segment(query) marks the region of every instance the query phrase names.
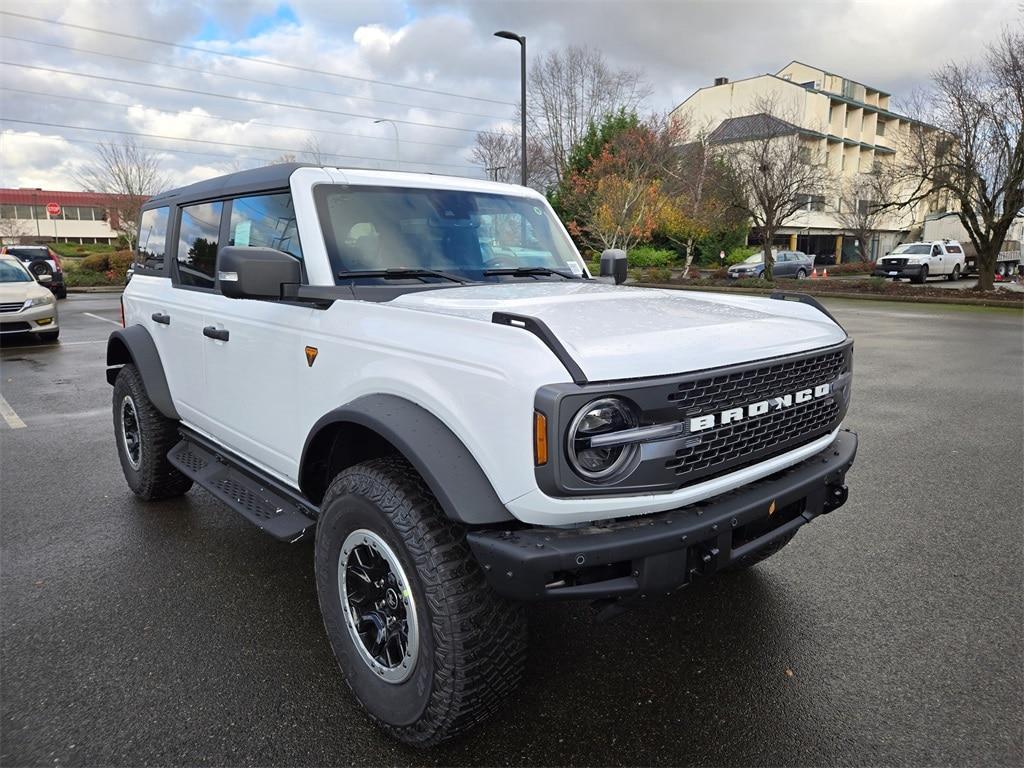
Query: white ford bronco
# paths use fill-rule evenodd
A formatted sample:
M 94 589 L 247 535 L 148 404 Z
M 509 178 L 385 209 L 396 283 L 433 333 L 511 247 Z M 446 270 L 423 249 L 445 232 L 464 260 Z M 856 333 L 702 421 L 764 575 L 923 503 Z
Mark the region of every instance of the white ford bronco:
M 116 446 L 130 490 L 145 500 L 179 496 L 196 484 L 269 534 L 287 543 L 314 536 L 316 582 L 327 635 L 347 683 L 372 719 L 407 744 L 430 745 L 457 734 L 492 712 L 520 680 L 525 658 L 525 601 L 587 599 L 607 613 L 773 555 L 806 523 L 843 505 L 858 439 L 840 427 L 851 397 L 852 341 L 827 311 L 807 296 L 780 293 L 768 298 L 626 287 L 622 252 L 605 253 L 601 276 L 593 277 L 543 196 L 527 188 L 465 179 L 287 164 L 236 173 L 155 196 L 143 207 L 134 276 L 123 295 L 124 327 L 112 333 L 106 350 Z

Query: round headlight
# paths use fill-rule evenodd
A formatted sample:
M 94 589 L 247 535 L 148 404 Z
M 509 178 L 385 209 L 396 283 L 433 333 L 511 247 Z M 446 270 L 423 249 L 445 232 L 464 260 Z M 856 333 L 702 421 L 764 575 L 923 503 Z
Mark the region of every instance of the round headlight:
M 637 444 L 594 446 L 590 443 L 595 437 L 638 427 L 638 421 L 635 411 L 631 404 L 621 398 L 609 397 L 593 401 L 582 408 L 575 416 L 569 427 L 567 449 L 570 462 L 580 476 L 589 481 L 601 481 L 609 478 L 626 465 L 635 455 L 638 448 Z

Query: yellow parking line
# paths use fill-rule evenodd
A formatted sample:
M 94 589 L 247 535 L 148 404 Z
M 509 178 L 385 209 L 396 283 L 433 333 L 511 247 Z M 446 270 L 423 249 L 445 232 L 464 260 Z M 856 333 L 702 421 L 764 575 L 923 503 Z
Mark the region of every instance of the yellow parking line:
M 26 424 L 20 418 L 2 395 L 0 395 L 0 413 L 11 429 L 25 428 Z

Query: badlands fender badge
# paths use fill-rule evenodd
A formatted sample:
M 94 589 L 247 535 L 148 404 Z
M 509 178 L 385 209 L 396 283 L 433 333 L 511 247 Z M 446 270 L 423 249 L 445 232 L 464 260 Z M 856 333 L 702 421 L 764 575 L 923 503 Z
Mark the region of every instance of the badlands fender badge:
M 308 367 L 312 367 L 314 363 L 318 353 L 318 348 L 310 346 L 305 346 L 305 355 Z

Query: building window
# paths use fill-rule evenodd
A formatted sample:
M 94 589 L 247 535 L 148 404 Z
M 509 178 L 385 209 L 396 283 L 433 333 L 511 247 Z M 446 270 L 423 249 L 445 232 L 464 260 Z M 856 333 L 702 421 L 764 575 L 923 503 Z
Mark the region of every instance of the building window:
M 0 205 L 0 219 L 17 219 L 17 210 L 15 205 Z
M 885 130 L 886 124 L 884 120 L 879 119 L 876 124 L 876 135 L 881 136 L 885 136 Z
M 816 212 L 823 212 L 825 209 L 825 197 L 822 195 L 802 195 L 802 210 Z

